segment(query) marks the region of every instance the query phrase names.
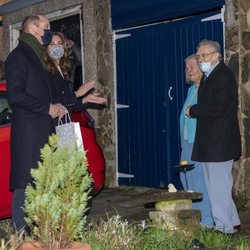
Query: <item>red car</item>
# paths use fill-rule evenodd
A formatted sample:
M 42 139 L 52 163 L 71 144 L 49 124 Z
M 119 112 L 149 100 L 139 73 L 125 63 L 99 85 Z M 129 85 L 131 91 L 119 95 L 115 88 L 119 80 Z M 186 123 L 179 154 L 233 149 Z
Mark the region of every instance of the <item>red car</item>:
M 11 120 L 12 114 L 11 110 L 8 105 L 6 89 L 6 83 L 0 83 L 0 219 L 11 216 L 11 202 L 12 194 L 9 190 L 10 159 L 10 142 Z M 97 194 L 102 188 L 104 184 L 105 178 L 105 161 L 103 153 L 101 148 L 98 144 L 96 138 L 95 132 L 93 128 L 93 122 L 89 114 L 86 111 L 73 113 L 73 122 L 79 122 L 80 124 L 84 148 L 87 152 L 88 168 L 92 175 L 94 180 L 93 195 Z

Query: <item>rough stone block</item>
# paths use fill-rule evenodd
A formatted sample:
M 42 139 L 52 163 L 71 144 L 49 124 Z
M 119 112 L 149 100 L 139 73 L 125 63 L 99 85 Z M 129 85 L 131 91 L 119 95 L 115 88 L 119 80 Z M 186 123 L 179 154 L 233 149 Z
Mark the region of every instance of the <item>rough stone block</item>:
M 157 211 L 175 211 L 184 210 L 188 210 L 192 209 L 192 200 L 184 199 L 180 199 L 182 200 L 172 200 L 162 201 L 156 202 L 155 207 Z
M 249 8 L 250 10 L 250 2 L 247 0 L 239 0 L 239 4 L 242 9 L 246 12 L 248 11 Z
M 231 56 L 229 60 L 228 66 L 233 72 L 235 76 L 237 84 L 239 83 L 239 55 L 240 54 L 236 53 L 232 55 Z
M 246 20 L 248 27 L 249 30 L 250 28 L 250 6 L 248 10 L 246 13 Z
M 191 209 L 192 210 L 172 211 L 150 211 L 149 214 L 150 219 L 156 222 L 159 226 L 163 228 L 174 232 L 180 235 L 189 237 L 194 235 L 194 233 L 198 231 L 200 228 L 200 222 L 201 214 L 199 210 L 195 210 Z
M 250 75 L 249 71 L 250 65 L 250 53 L 247 53 L 247 54 L 243 56 L 243 59 L 241 65 L 242 70 L 241 74 L 242 84 L 246 84 L 250 79 L 249 75 Z
M 250 80 L 249 82 L 240 86 L 241 100 L 242 100 L 241 103 L 241 111 L 245 116 L 246 117 L 250 117 Z
M 250 128 L 249 130 L 250 126 L 250 118 L 245 118 L 244 120 L 243 118 L 244 129 L 245 133 L 244 134 L 245 141 L 244 150 L 243 149 L 244 153 L 244 157 L 246 158 L 249 158 L 250 156 L 250 132 L 249 134 Z
M 246 50 L 250 50 L 250 32 L 246 31 L 242 32 L 242 43 L 244 47 Z
M 235 26 L 233 27 L 232 28 L 227 30 L 226 37 L 225 36 L 226 41 L 225 46 L 226 46 L 226 50 L 228 51 L 232 51 L 236 53 L 237 52 L 239 48 L 238 43 L 239 40 L 238 27 Z

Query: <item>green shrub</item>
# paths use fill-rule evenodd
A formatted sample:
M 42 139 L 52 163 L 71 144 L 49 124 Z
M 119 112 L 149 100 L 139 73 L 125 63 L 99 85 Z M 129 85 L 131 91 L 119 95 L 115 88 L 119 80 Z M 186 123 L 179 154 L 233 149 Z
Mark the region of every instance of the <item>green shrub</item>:
M 34 180 L 34 182 L 26 188 L 26 196 L 24 209 L 27 215 L 25 219 L 31 230 L 33 239 L 43 242 L 44 246 L 51 249 L 56 248 L 64 248 L 68 246 L 75 240 L 81 239 L 86 222 L 87 201 L 89 197 L 91 178 L 87 170 L 87 163 L 85 154 L 78 151 L 74 147 L 72 150 L 62 149 L 58 147 L 58 139 L 56 135 L 49 137 L 49 143 L 45 145 L 41 152 L 41 162 L 39 162 L 37 169 L 32 169 L 31 174 Z

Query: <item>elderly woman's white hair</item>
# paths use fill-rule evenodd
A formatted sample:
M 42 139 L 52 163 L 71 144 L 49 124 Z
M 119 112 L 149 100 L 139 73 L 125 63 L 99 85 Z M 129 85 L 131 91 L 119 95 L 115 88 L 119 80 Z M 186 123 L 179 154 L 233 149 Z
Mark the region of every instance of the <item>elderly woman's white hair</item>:
M 187 72 L 186 65 L 188 61 L 193 59 L 196 60 L 196 54 L 193 54 L 191 55 L 186 58 L 185 58 L 184 62 L 185 60 L 185 75 L 186 83 L 191 84 L 193 84 L 192 80 L 191 82 L 187 74 Z M 198 61 L 197 63 L 197 67 L 200 67 L 198 65 Z

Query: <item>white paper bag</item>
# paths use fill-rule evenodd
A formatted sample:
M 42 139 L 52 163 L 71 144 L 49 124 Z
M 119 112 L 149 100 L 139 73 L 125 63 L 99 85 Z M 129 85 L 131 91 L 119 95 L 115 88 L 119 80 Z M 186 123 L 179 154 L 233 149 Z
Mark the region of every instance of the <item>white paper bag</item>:
M 74 123 L 74 127 L 75 137 L 77 149 L 79 151 L 84 151 L 84 147 L 82 137 L 80 126 L 79 122 L 75 122 L 77 123 Z
M 67 147 L 70 151 L 75 144 L 76 146 L 78 151 L 84 151 L 83 143 L 82 138 L 79 121 L 76 123 L 71 121 L 69 114 L 68 113 L 65 116 L 65 120 L 66 122 L 67 123 L 63 124 L 62 119 L 59 118 L 58 121 L 58 126 L 56 126 L 55 131 L 56 129 L 56 133 L 59 139 L 59 146 L 60 148 L 64 148 Z

